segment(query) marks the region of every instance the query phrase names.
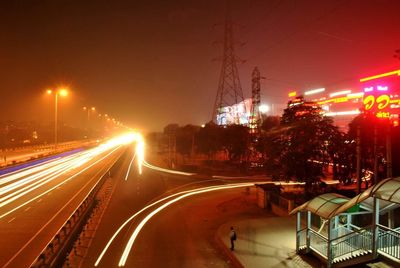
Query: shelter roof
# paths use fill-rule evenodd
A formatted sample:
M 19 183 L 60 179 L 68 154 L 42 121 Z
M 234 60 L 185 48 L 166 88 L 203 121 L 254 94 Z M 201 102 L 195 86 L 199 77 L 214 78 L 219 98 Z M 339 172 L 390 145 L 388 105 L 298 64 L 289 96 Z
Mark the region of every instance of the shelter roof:
M 328 219 L 345 212 L 352 207 L 358 204 L 364 209 L 369 211 L 373 211 L 373 198 L 375 197 L 380 199 L 379 205 L 380 207 L 380 212 L 384 212 L 385 210 L 400 206 L 400 177 L 398 178 L 390 178 L 382 181 L 370 188 L 351 199 L 338 194 L 330 193 L 320 195 L 296 208 L 290 213 L 293 214 L 299 211 L 309 211 L 323 218 Z

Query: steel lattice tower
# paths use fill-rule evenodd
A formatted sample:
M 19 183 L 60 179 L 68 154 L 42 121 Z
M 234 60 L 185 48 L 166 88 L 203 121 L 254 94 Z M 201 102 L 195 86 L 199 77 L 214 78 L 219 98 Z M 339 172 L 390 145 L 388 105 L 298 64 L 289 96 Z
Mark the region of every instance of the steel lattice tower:
M 249 124 L 250 129 L 252 133 L 258 133 L 260 127 L 261 121 L 261 115 L 259 110 L 260 102 L 261 96 L 260 98 L 261 82 L 260 84 L 261 77 L 259 69 L 255 67 L 252 73 L 252 101 L 250 117 Z
M 244 99 L 242 89 L 236 64 L 237 58 L 235 54 L 233 32 L 233 27 L 229 7 L 226 7 L 226 15 L 224 29 L 224 52 L 222 60 L 222 65 L 219 82 L 217 95 L 215 101 L 212 120 L 218 123 L 217 117 L 221 118 L 224 114 L 223 107 L 231 106 L 239 103 L 245 100 Z M 234 115 L 234 124 L 240 124 L 238 111 L 233 111 Z

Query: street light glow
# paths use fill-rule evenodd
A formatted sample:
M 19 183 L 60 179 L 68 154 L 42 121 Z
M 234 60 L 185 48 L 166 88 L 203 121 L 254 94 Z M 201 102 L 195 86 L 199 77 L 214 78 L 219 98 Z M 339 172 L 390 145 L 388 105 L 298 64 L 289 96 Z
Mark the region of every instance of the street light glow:
M 263 104 L 259 106 L 259 111 L 264 114 L 270 111 L 270 107 L 268 105 L 264 104 Z
M 60 89 L 58 92 L 59 95 L 64 97 L 68 95 L 68 91 L 65 89 Z

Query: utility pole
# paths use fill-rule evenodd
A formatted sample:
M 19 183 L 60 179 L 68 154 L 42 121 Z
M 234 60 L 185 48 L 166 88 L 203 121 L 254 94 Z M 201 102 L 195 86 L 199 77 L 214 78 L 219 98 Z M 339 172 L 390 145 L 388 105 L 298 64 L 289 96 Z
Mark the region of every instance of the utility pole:
M 58 144 L 58 120 L 58 92 L 55 92 L 55 119 L 54 138 L 54 147 L 56 151 Z
M 223 46 L 224 46 L 221 71 L 219 81 L 218 89 L 214 105 L 212 121 L 216 122 L 217 124 L 221 124 L 221 118 L 225 113 L 224 108 L 244 101 L 244 98 L 240 81 L 236 63 L 238 60 L 235 54 L 234 40 L 233 35 L 233 25 L 227 0 L 225 23 L 224 24 L 224 41 Z M 234 115 L 234 124 L 240 124 L 240 115 L 237 111 L 233 111 Z
M 249 124 L 250 129 L 251 133 L 258 135 L 260 130 L 261 119 L 261 115 L 259 110 L 260 102 L 261 96 L 260 98 L 261 82 L 260 84 L 261 77 L 259 69 L 255 67 L 252 74 L 252 103 Z
M 386 149 L 387 167 L 387 178 L 392 178 L 392 159 L 391 142 L 391 127 L 390 122 L 387 126 L 386 137 Z
M 373 147 L 374 153 L 374 168 L 373 173 L 374 171 L 373 183 L 374 185 L 378 183 L 378 144 L 377 146 L 378 132 L 377 125 L 375 122 L 374 127 Z
M 358 123 L 356 133 L 357 131 L 356 144 L 356 170 L 357 188 L 357 192 L 358 194 L 361 193 L 361 136 L 361 130 L 360 123 L 359 125 Z

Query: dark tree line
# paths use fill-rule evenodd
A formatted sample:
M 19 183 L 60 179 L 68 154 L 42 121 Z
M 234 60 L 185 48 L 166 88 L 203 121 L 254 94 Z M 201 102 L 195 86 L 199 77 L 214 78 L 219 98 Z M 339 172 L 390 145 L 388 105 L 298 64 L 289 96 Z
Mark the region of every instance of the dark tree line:
M 216 155 L 222 151 L 231 162 L 248 163 L 255 160 L 250 157 L 253 150 L 257 150 L 265 166 L 265 171 L 275 179 L 280 180 L 292 180 L 305 182 L 309 190 L 318 185 L 328 169 L 333 172 L 333 178 L 349 184 L 355 177 L 356 167 L 356 153 L 357 127 L 360 131 L 361 165 L 362 170 L 373 170 L 376 150 L 379 164 L 379 175 L 381 179 L 386 177 L 386 154 L 385 139 L 387 131 L 387 125 L 376 119 L 365 115 L 358 116 L 351 122 L 347 133 L 341 132 L 333 123 L 332 118 L 324 116 L 319 106 L 312 102 L 307 102 L 301 98 L 289 103 L 282 116 L 270 116 L 264 118 L 261 128 L 261 134 L 256 140 L 245 126 L 239 125 L 219 126 L 211 122 L 202 127 L 198 126 L 188 125 L 181 127 L 176 124 L 171 124 L 165 127 L 161 144 L 166 148 L 173 148 L 176 152 L 186 156 L 200 153 L 207 156 L 209 160 L 217 160 Z M 400 172 L 400 128 L 392 128 L 390 132 L 392 142 L 393 162 L 393 173 L 396 177 Z M 374 140 L 376 136 L 376 147 L 374 147 Z

